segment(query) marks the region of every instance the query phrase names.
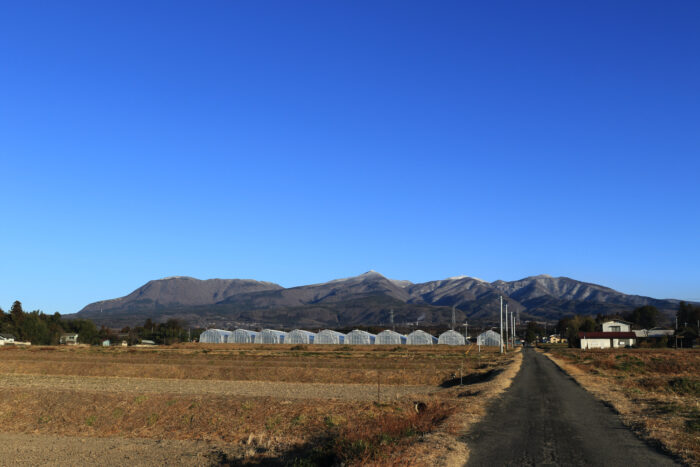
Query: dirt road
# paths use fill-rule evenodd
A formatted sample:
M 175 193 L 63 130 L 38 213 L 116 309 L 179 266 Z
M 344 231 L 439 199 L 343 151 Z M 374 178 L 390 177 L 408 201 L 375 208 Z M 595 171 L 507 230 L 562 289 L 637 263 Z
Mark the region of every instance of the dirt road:
M 593 466 L 654 466 L 677 465 L 672 459 L 645 444 L 623 425 L 615 413 L 583 389 L 546 357 L 530 349 L 525 349 L 522 367 L 509 389 L 490 411 L 485 420 L 475 426 L 464 439 L 470 447 L 469 467 L 484 466 L 550 466 L 560 465 Z

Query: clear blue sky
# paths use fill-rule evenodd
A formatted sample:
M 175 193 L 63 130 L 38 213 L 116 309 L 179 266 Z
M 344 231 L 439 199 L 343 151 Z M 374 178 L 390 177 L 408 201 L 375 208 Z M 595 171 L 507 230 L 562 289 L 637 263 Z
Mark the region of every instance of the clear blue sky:
M 700 1 L 550 2 L 264 1 L 150 2 L 121 0 L 112 2 L 5 2 L 0 9 L 0 306 L 6 310 L 16 298 L 27 308 L 70 314 L 92 301 L 124 295 L 149 280 L 172 275 L 270 280 L 288 287 L 359 274 L 373 268 L 390 277 L 418 282 L 465 274 L 489 280 L 511 280 L 542 273 L 601 283 L 627 293 L 700 301 Z

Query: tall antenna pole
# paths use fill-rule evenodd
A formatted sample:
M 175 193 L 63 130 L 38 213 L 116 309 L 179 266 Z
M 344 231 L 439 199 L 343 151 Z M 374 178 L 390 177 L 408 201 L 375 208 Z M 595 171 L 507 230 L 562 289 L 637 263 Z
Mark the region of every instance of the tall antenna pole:
M 503 346 L 503 297 L 499 295 L 500 301 L 500 351 L 501 355 L 504 351 Z
M 453 305 L 452 310 L 452 328 L 451 328 L 454 332 L 456 325 L 455 306 L 456 305 Z

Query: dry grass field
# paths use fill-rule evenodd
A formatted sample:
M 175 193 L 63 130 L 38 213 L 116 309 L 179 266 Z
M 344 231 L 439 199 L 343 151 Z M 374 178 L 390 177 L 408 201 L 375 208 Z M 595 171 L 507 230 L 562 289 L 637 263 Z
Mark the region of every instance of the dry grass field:
M 647 349 L 587 350 L 560 348 L 547 349 L 547 354 L 582 385 L 601 399 L 609 403 L 621 414 L 623 421 L 639 434 L 692 465 L 700 465 L 700 350 Z
M 466 460 L 467 450 L 455 437 L 483 415 L 487 402 L 511 383 L 521 358 L 517 352 L 502 356 L 494 351 L 451 347 L 201 345 L 187 345 L 149 348 L 46 347 L 0 348 L 0 455 L 19 464 L 56 463 L 68 452 L 75 459 L 99 459 L 103 465 L 118 465 L 127 460 L 133 465 L 166 463 L 191 465 L 260 464 L 270 465 L 385 464 L 457 464 Z

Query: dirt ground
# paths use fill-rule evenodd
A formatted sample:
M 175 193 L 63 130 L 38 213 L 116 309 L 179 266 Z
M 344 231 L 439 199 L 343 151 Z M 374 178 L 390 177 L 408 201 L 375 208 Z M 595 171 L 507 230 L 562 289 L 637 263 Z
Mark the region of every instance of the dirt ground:
M 181 465 L 286 464 L 324 465 L 330 463 L 363 464 L 462 465 L 468 456 L 466 446 L 456 436 L 483 415 L 485 403 L 506 388 L 519 366 L 518 354 L 499 355 L 496 351 L 437 346 L 414 348 L 382 346 L 353 347 L 345 346 L 197 346 L 187 345 L 151 349 L 38 347 L 33 349 L 7 348 L 0 350 L 0 457 L 14 465 L 52 465 L 93 462 L 103 465 Z
M 91 438 L 9 433 L 0 433 L 0 456 L 4 465 L 28 466 L 47 465 L 100 465 L 105 467 L 171 465 L 209 466 L 220 462 L 222 455 L 218 448 L 205 442 L 197 441 L 158 440 L 131 438 Z
M 179 380 L 169 379 L 108 377 L 58 376 L 50 375 L 2 374 L 0 378 L 0 389 L 13 389 L 17 390 L 38 389 L 69 391 L 108 392 L 124 392 L 146 394 L 203 395 L 237 396 L 244 397 L 269 397 L 277 399 L 330 399 L 376 401 L 378 396 L 378 384 L 350 384 L 298 383 L 259 381 Z M 380 382 L 379 393 L 380 399 L 394 400 L 407 395 L 428 394 L 435 391 L 435 386 L 400 385 L 386 385 L 382 388 Z

